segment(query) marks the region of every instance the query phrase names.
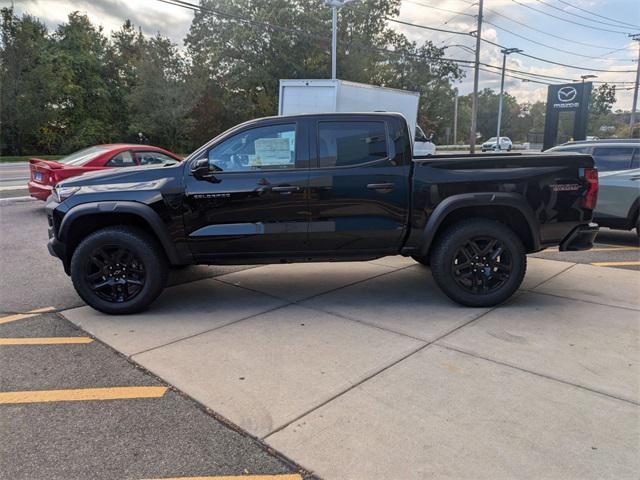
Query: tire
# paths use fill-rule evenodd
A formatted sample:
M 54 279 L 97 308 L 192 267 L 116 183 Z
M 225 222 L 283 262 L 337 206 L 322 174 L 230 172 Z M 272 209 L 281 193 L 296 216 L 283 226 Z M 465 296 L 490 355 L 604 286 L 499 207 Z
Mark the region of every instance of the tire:
M 421 264 L 428 267 L 430 266 L 430 258 L 426 256 L 411 256 L 412 259 Z
M 73 254 L 71 262 L 71 278 L 76 291 L 85 302 L 95 309 L 108 314 L 128 314 L 140 312 L 149 306 L 162 291 L 167 281 L 168 267 L 164 252 L 155 240 L 142 230 L 125 226 L 110 226 L 92 233 L 80 242 Z
M 503 224 L 494 220 L 477 218 L 461 221 L 448 228 L 439 238 L 431 253 L 431 262 L 432 274 L 437 284 L 448 297 L 460 304 L 472 307 L 488 307 L 500 304 L 510 298 L 520 285 L 526 272 L 526 256 L 524 247 L 519 237 L 509 228 Z M 494 240 L 496 243 L 486 256 L 487 260 L 483 261 L 482 250 L 488 249 Z M 474 255 L 468 254 L 473 250 L 478 256 L 478 261 Z

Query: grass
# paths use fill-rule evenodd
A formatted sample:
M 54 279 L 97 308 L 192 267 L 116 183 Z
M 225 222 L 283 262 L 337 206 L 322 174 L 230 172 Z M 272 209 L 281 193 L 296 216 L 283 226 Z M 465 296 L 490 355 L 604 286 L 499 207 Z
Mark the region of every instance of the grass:
M 27 162 L 31 158 L 35 157 L 46 160 L 55 160 L 59 159 L 63 157 L 63 155 L 31 155 L 27 156 L 0 156 L 0 163 L 24 162 Z

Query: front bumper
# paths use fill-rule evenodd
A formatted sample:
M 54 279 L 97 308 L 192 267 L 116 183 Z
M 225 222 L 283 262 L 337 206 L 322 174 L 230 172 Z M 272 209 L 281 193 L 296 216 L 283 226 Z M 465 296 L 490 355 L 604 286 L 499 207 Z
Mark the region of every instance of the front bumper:
M 559 246 L 559 251 L 579 251 L 591 249 L 596 236 L 599 230 L 599 226 L 594 223 L 590 223 L 587 225 L 580 225 L 570 232 L 562 241 Z

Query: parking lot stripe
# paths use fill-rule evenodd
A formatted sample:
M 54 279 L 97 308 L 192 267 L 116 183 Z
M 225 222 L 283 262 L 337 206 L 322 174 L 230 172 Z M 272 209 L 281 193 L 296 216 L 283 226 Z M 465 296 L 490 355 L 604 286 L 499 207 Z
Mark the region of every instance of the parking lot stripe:
M 618 246 L 613 246 L 609 247 L 597 247 L 584 251 L 587 252 L 605 252 L 626 251 L 640 251 L 640 247 L 634 247 L 628 246 L 630 247 Z M 546 253 L 568 253 L 566 252 L 560 252 L 556 246 L 555 248 L 549 248 L 543 251 Z
M 251 475 L 229 476 L 208 476 L 186 477 L 176 477 L 157 479 L 155 480 L 302 480 L 302 476 L 299 474 L 275 474 L 273 475 Z
M 2 324 L 24 319 L 33 317 L 39 314 L 44 313 L 50 312 L 55 310 L 55 307 L 49 306 L 51 307 L 47 307 L 31 310 L 25 313 L 11 315 L 3 317 L 0 317 L 0 324 Z
M 0 346 L 5 345 L 46 345 L 69 344 L 86 344 L 91 343 L 95 340 L 89 337 L 83 337 L 79 336 L 77 337 L 37 337 L 15 338 L 0 338 Z
M 99 388 L 56 390 L 32 391 L 0 392 L 0 404 L 12 404 L 75 401 L 102 400 L 130 399 L 145 398 L 155 398 L 162 397 L 166 392 L 169 387 L 159 386 L 139 386 L 137 387 L 115 387 Z
M 596 266 L 604 267 L 615 266 L 640 266 L 640 261 L 620 261 L 618 262 L 597 262 L 591 263 L 591 265 Z

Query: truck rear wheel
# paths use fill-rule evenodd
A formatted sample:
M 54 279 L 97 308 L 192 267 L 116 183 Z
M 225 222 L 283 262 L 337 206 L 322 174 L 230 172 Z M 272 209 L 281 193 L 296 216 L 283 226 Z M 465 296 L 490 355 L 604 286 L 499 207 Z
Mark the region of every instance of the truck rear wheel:
M 487 219 L 469 219 L 453 225 L 441 235 L 431 254 L 431 262 L 432 274 L 436 282 L 446 295 L 462 305 L 474 307 L 485 307 L 497 305 L 510 298 L 520 285 L 526 272 L 526 254 L 521 240 L 511 229 L 499 222 Z
M 167 277 L 167 262 L 163 252 L 155 240 L 141 230 L 124 226 L 112 226 L 94 232 L 82 240 L 74 252 L 71 263 L 71 277 L 76 291 L 87 304 L 99 311 L 110 314 L 126 314 L 135 313 L 143 310 L 154 301 L 164 288 Z

